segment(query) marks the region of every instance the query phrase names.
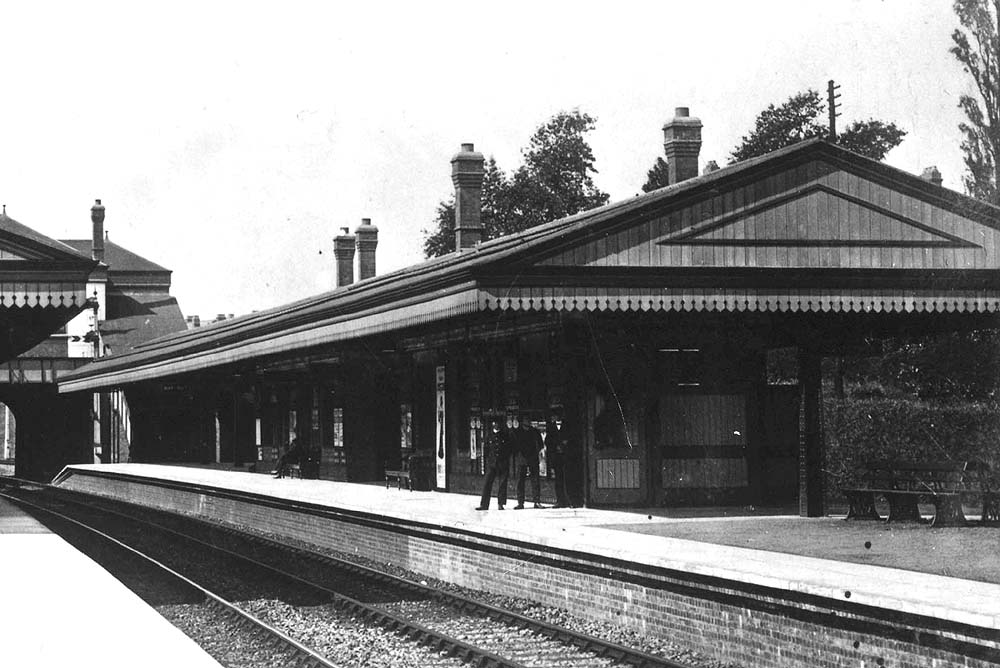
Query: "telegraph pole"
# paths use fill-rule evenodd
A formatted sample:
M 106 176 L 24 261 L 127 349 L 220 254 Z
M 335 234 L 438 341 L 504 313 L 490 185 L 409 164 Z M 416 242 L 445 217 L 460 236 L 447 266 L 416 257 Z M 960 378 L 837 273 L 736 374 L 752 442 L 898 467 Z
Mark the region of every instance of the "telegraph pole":
M 834 80 L 829 80 L 828 85 L 829 130 L 828 138 L 831 142 L 835 142 L 837 138 L 836 123 L 836 118 L 840 115 L 837 110 L 840 105 L 836 100 L 841 96 L 836 91 L 841 87 L 835 84 Z

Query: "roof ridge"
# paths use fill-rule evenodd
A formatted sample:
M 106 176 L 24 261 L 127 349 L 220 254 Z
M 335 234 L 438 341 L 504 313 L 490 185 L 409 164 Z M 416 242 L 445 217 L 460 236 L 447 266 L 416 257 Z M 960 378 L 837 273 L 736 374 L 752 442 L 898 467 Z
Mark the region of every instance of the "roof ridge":
M 813 138 L 796 143 L 764 155 L 727 165 L 715 171 L 658 189 L 613 202 L 478 244 L 474 248 L 456 251 L 334 289 L 201 328 L 183 331 L 148 341 L 135 350 L 147 352 L 158 347 L 191 344 L 192 348 L 220 337 L 224 340 L 234 332 L 250 335 L 262 330 L 276 318 L 305 325 L 311 317 L 318 321 L 333 314 L 343 304 L 344 316 L 372 305 L 390 303 L 413 286 L 433 288 L 426 293 L 431 296 L 441 287 L 458 284 L 473 277 L 468 270 L 500 262 L 535 249 L 564 231 L 577 232 L 589 229 L 617 216 L 711 186 L 716 183 L 742 175 L 763 165 L 813 151 L 824 153 L 832 160 L 844 160 L 876 176 L 900 181 L 903 186 L 930 194 L 954 206 L 966 204 L 973 209 L 978 201 L 959 193 L 936 186 L 906 171 L 855 153 L 821 138 Z M 994 219 L 1000 208 L 990 206 L 990 214 Z M 116 364 L 122 357 L 109 357 L 107 363 Z M 990 223 L 1000 229 L 1000 222 Z

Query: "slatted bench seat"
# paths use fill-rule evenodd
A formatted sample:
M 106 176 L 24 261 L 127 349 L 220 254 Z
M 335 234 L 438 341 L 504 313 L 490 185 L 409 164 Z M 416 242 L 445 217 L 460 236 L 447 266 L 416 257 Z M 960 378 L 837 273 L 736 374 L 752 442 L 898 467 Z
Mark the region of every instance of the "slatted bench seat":
M 310 479 L 317 479 L 319 476 L 319 461 L 312 457 L 307 457 L 300 462 L 288 464 L 286 468 L 286 472 L 289 478 Z
M 401 489 L 405 481 L 408 490 L 412 491 L 411 477 L 408 457 L 403 457 L 401 467 L 397 469 L 385 468 L 384 472 L 386 484 L 386 489 L 388 489 L 391 481 L 395 481 L 397 485 L 397 489 Z
M 964 526 L 966 522 L 962 505 L 964 500 L 979 500 L 983 505 L 983 522 L 997 521 L 997 494 L 989 490 L 986 474 L 989 469 L 985 464 L 965 461 L 931 462 L 875 461 L 868 464 L 862 474 L 860 484 L 841 488 L 849 503 L 848 519 L 881 519 L 875 507 L 876 495 L 885 498 L 889 504 L 888 522 L 909 521 L 923 521 L 918 509 L 918 503 L 922 498 L 934 504 L 935 512 L 930 526 Z

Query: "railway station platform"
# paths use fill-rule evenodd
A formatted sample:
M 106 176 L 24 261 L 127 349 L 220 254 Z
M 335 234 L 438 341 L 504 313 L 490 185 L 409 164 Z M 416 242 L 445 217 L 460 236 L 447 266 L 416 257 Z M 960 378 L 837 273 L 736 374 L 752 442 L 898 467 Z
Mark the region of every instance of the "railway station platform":
M 704 521 L 641 513 L 594 509 L 513 509 L 477 511 L 478 498 L 469 495 L 411 491 L 375 485 L 274 478 L 262 474 L 165 465 L 120 464 L 68 466 L 53 482 L 61 487 L 229 522 L 385 562 L 457 584 L 556 605 L 580 616 L 618 623 L 642 633 L 657 635 L 723 660 L 750 666 L 1000 666 L 1000 584 L 906 570 L 670 537 L 655 527 L 669 523 Z M 992 532 L 983 546 L 982 559 L 998 559 Z
M 0 666 L 75 666 L 87 668 L 132 668 L 139 665 L 149 667 L 219 668 L 219 664 L 195 643 L 106 571 L 13 503 L 0 498 L 0 560 L 4 575 L 0 593 Z

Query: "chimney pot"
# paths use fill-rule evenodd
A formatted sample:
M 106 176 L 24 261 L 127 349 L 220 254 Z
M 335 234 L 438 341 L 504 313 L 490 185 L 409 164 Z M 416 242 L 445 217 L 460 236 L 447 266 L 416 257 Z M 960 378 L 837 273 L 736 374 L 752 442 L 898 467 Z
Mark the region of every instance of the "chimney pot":
M 378 243 L 378 228 L 371 224 L 371 218 L 362 218 L 361 223 L 355 230 L 358 259 L 358 279 L 362 280 L 376 276 L 376 250 Z
M 698 158 L 702 142 L 701 137 L 702 123 L 698 118 L 689 116 L 689 107 L 676 107 L 675 116 L 663 126 L 664 138 L 664 149 L 667 159 L 669 184 L 674 184 L 698 176 Z
M 452 158 L 452 180 L 456 190 L 455 221 L 455 246 L 458 251 L 474 247 L 479 244 L 482 238 L 481 206 L 482 188 L 484 177 L 484 159 L 482 154 L 475 151 L 473 143 L 462 143 L 460 152 Z
M 105 237 L 104 230 L 105 208 L 101 203 L 101 199 L 96 199 L 94 204 L 91 209 L 92 231 L 92 259 L 103 262 L 105 257 Z
M 942 175 L 936 166 L 929 166 L 922 171 L 921 178 L 931 182 L 938 186 L 941 186 L 943 182 Z

